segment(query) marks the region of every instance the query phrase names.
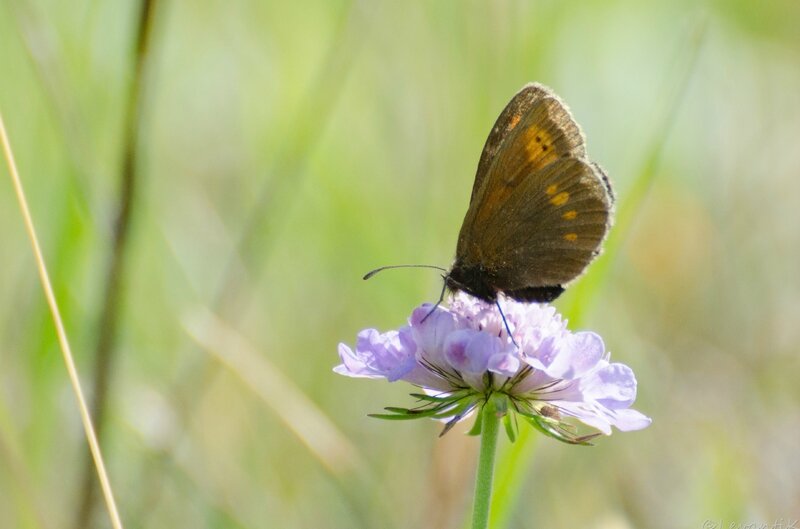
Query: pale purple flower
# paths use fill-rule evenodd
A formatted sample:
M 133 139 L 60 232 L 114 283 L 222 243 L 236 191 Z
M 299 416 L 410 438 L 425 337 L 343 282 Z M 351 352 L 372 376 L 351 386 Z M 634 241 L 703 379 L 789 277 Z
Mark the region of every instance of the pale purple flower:
M 523 303 L 507 298 L 499 299 L 514 340 L 509 336 L 497 307 L 463 293 L 451 297 L 449 308 L 439 307 L 431 313 L 432 306 L 426 303 L 414 310 L 407 325 L 396 331 L 381 333 L 371 328 L 360 332 L 354 350 L 344 344 L 339 345 L 340 364 L 333 371 L 351 377 L 385 378 L 390 381 L 403 380 L 424 389 L 426 393 L 415 395 L 425 403 L 416 409 L 388 408 L 395 415 L 380 415 L 385 418 L 406 418 L 429 417 L 448 420 L 450 426 L 484 403 L 493 393 L 505 396 L 508 410 L 519 415 L 544 432 L 563 441 L 581 443 L 594 436 L 577 436 L 565 418 L 572 417 L 610 436 L 612 426 L 622 431 L 638 430 L 650 425 L 650 418 L 630 408 L 636 397 L 636 379 L 631 369 L 622 363 L 610 363 L 602 338 L 593 332 L 571 332 L 555 309 L 548 305 Z

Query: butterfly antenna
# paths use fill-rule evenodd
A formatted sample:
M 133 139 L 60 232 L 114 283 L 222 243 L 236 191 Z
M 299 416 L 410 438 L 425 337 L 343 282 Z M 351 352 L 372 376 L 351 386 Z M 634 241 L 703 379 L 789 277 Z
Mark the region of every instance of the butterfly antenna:
M 392 265 L 380 267 L 373 270 L 364 275 L 362 279 L 367 280 L 383 270 L 399 268 L 429 268 L 447 272 L 447 270 L 441 267 L 433 265 L 417 264 L 404 264 L 402 265 Z
M 519 345 L 517 344 L 509 327 L 509 325 L 503 311 L 498 299 L 496 298 L 495 303 L 498 309 L 502 319 L 509 337 L 514 345 L 519 349 Z

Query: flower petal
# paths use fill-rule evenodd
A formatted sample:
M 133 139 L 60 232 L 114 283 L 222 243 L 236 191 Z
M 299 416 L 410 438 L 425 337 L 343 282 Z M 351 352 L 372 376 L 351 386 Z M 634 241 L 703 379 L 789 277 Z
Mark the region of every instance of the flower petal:
M 568 380 L 578 378 L 595 367 L 602 359 L 606 349 L 600 336 L 591 332 L 580 332 L 560 337 L 552 337 L 545 339 L 540 348 L 532 354 L 526 355 L 526 360 L 531 366 L 545 371 L 549 376 Z
M 431 312 L 433 305 L 425 303 L 414 310 L 409 320 L 410 327 L 412 331 L 413 339 L 419 349 L 419 353 L 428 361 L 436 365 L 444 365 L 443 346 L 449 334 L 457 329 L 457 320 L 453 313 L 439 306 Z
M 521 361 L 518 355 L 509 351 L 505 351 L 494 354 L 489 357 L 487 364 L 487 370 L 509 377 L 515 375 L 519 370 L 521 365 Z
M 604 435 L 612 435 L 611 422 L 608 417 L 608 411 L 598 406 L 591 403 L 567 401 L 551 401 L 550 404 L 554 405 L 563 413 L 574 417 L 589 426 L 601 431 Z
M 378 378 L 385 378 L 384 375 L 378 374 L 367 367 L 365 362 L 354 353 L 351 348 L 341 342 L 338 347 L 338 352 L 342 363 L 334 368 L 334 372 L 343 375 L 353 377 Z
M 367 329 L 358 333 L 355 352 L 342 343 L 339 347 L 339 353 L 343 363 L 334 370 L 338 373 L 357 377 L 386 378 L 390 381 L 398 380 L 411 371 L 416 365 L 415 353 L 417 345 L 407 336 L 410 332 L 407 327 L 398 331 L 391 331 L 382 334 L 374 329 Z
M 549 403 L 555 405 L 565 414 L 572 416 L 589 426 L 596 428 L 606 435 L 612 434 L 611 425 L 622 431 L 630 431 L 642 429 L 650 425 L 652 420 L 648 417 L 635 410 L 629 409 L 610 409 L 596 402 L 553 401 Z
M 633 431 L 642 429 L 648 426 L 652 423 L 652 419 L 637 411 L 632 409 L 622 409 L 618 410 L 614 410 L 615 420 L 611 423 L 621 431 Z
M 487 370 L 488 361 L 491 356 L 500 351 L 501 344 L 499 339 L 486 333 L 468 329 L 463 329 L 450 334 L 444 344 L 445 356 L 452 367 L 461 372 L 474 374 L 483 373 Z
M 593 400 L 610 409 L 619 409 L 628 408 L 635 401 L 637 386 L 636 378 L 630 367 L 620 363 L 614 363 L 600 367 L 581 379 L 580 387 L 585 398 Z

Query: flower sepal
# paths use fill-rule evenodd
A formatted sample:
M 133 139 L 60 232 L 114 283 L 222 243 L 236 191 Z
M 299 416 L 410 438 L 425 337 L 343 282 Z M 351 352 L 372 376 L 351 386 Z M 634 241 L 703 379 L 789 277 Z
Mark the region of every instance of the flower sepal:
M 472 412 L 481 400 L 481 396 L 466 390 L 445 394 L 433 395 L 416 393 L 411 395 L 424 403 L 414 408 L 388 407 L 383 408 L 389 413 L 368 414 L 370 417 L 388 420 L 408 420 L 424 418 L 443 420 L 447 421 L 440 437 L 445 434 L 457 423 Z
M 542 434 L 567 444 L 591 446 L 591 440 L 601 435 L 601 432 L 579 435 L 576 426 L 562 420 L 560 413 L 553 406 L 545 405 L 533 406 L 501 392 L 491 392 L 488 396 L 478 393 L 465 390 L 449 394 L 435 395 L 416 393 L 410 395 L 424 403 L 415 408 L 385 407 L 386 413 L 369 414 L 370 417 L 388 420 L 436 419 L 446 422 L 440 436 L 445 435 L 458 423 L 478 408 L 474 424 L 466 434 L 472 436 L 480 436 L 482 432 L 482 420 L 484 408 L 491 405 L 498 418 L 502 418 L 506 434 L 510 442 L 515 442 L 519 428 L 517 414 Z

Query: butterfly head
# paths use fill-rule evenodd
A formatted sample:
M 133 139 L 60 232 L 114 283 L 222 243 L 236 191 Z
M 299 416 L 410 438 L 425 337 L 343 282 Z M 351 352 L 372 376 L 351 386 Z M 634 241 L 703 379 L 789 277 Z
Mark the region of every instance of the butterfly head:
M 452 268 L 444 277 L 447 288 L 454 292 L 463 291 L 475 297 L 487 302 L 492 303 L 497 299 L 497 289 L 492 286 L 493 281 L 492 276 L 485 268 L 479 265 L 471 265 L 463 264 L 460 260 L 456 260 Z

